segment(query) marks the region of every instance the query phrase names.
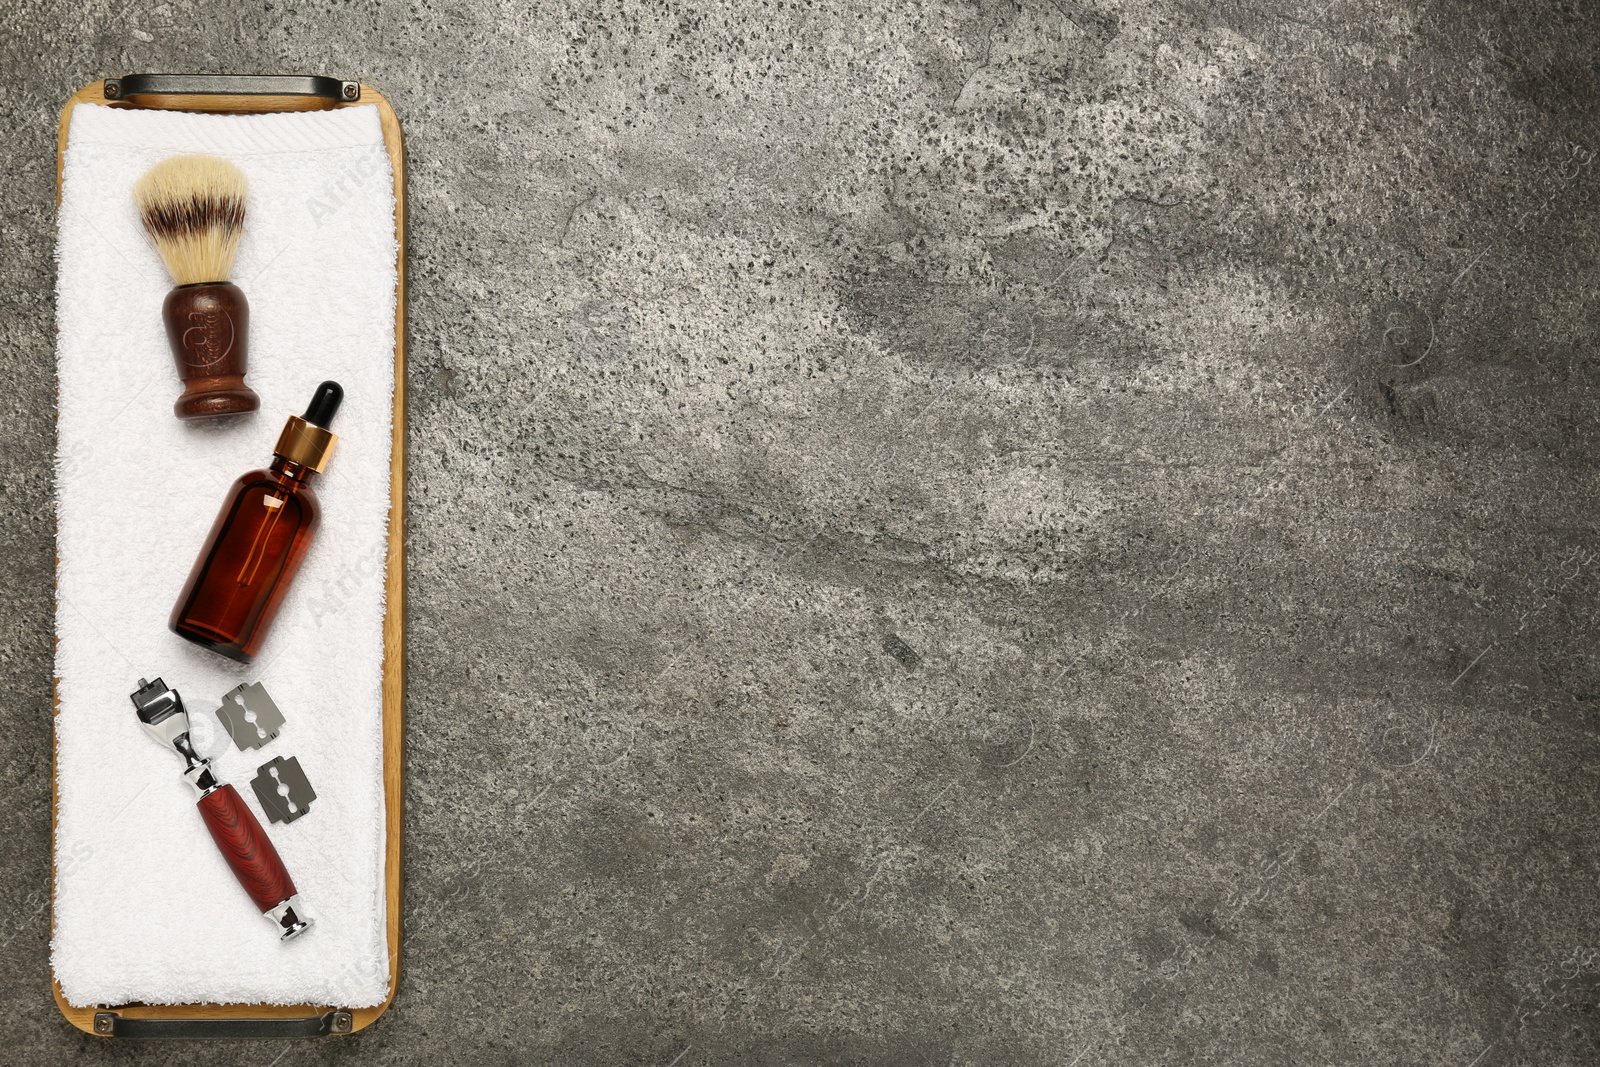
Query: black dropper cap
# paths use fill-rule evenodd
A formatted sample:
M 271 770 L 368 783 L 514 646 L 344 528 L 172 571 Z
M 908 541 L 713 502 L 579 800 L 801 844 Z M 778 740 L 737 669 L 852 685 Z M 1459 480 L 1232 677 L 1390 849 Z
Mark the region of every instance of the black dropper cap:
M 327 429 L 340 406 L 344 395 L 343 389 L 336 381 L 327 380 L 319 385 L 303 417 L 306 422 Z

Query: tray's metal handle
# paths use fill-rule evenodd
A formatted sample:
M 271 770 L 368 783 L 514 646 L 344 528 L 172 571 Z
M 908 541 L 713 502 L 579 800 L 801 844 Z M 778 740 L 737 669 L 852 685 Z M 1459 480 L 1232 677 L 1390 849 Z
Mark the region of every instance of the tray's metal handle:
M 353 102 L 360 99 L 361 89 L 359 82 L 318 75 L 223 75 L 201 74 L 130 74 L 122 77 L 105 79 L 102 87 L 107 100 L 119 100 L 155 96 L 297 96 L 321 98 L 334 102 Z
M 215 1018 L 195 1018 L 175 1019 L 126 1017 L 114 1011 L 98 1011 L 94 1018 L 94 1033 L 98 1036 L 131 1039 L 159 1039 L 247 1040 L 308 1038 L 353 1033 L 353 1016 L 349 1011 L 333 1010 L 321 1015 L 301 1018 L 243 1019 Z

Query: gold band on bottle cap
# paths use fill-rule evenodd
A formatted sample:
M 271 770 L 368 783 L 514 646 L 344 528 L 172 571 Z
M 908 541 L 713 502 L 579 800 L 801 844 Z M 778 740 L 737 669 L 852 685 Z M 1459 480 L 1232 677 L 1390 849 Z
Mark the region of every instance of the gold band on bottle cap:
M 298 416 L 290 416 L 274 449 L 275 454 L 287 460 L 304 466 L 317 473 L 323 472 L 338 436 L 324 428 L 310 423 Z

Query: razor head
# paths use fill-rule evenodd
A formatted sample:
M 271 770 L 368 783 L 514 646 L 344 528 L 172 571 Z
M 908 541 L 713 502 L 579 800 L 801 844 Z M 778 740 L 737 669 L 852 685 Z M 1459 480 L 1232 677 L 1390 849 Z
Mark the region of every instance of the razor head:
M 185 714 L 178 693 L 166 687 L 162 679 L 158 677 L 153 683 L 141 678 L 138 689 L 129 696 L 141 721 L 148 726 L 155 725 L 173 714 Z
M 167 687 L 158 677 L 153 683 L 140 678 L 138 688 L 130 696 L 139 719 L 149 733 L 164 745 L 175 746 L 181 738 L 186 738 L 189 730 L 188 716 L 178 692 Z

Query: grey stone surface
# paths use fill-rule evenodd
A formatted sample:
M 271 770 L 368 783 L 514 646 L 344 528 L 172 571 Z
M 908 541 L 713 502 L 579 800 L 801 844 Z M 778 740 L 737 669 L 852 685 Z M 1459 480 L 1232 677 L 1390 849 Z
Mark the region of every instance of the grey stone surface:
M 1597 14 L 1591 5 L 1340 0 L 1210 4 L 1052 0 L 966 4 L 76 4 L 11 2 L 0 42 L 0 269 L 1 701 L 0 1062 L 739 1064 L 1590 1064 L 1600 1059 L 1596 469 Z M 381 86 L 407 124 L 412 184 L 407 886 L 404 976 L 392 1011 L 361 1036 L 292 1046 L 130 1047 L 78 1036 L 48 997 L 52 531 L 52 187 L 56 110 L 74 88 L 105 74 L 168 70 L 328 71 Z

